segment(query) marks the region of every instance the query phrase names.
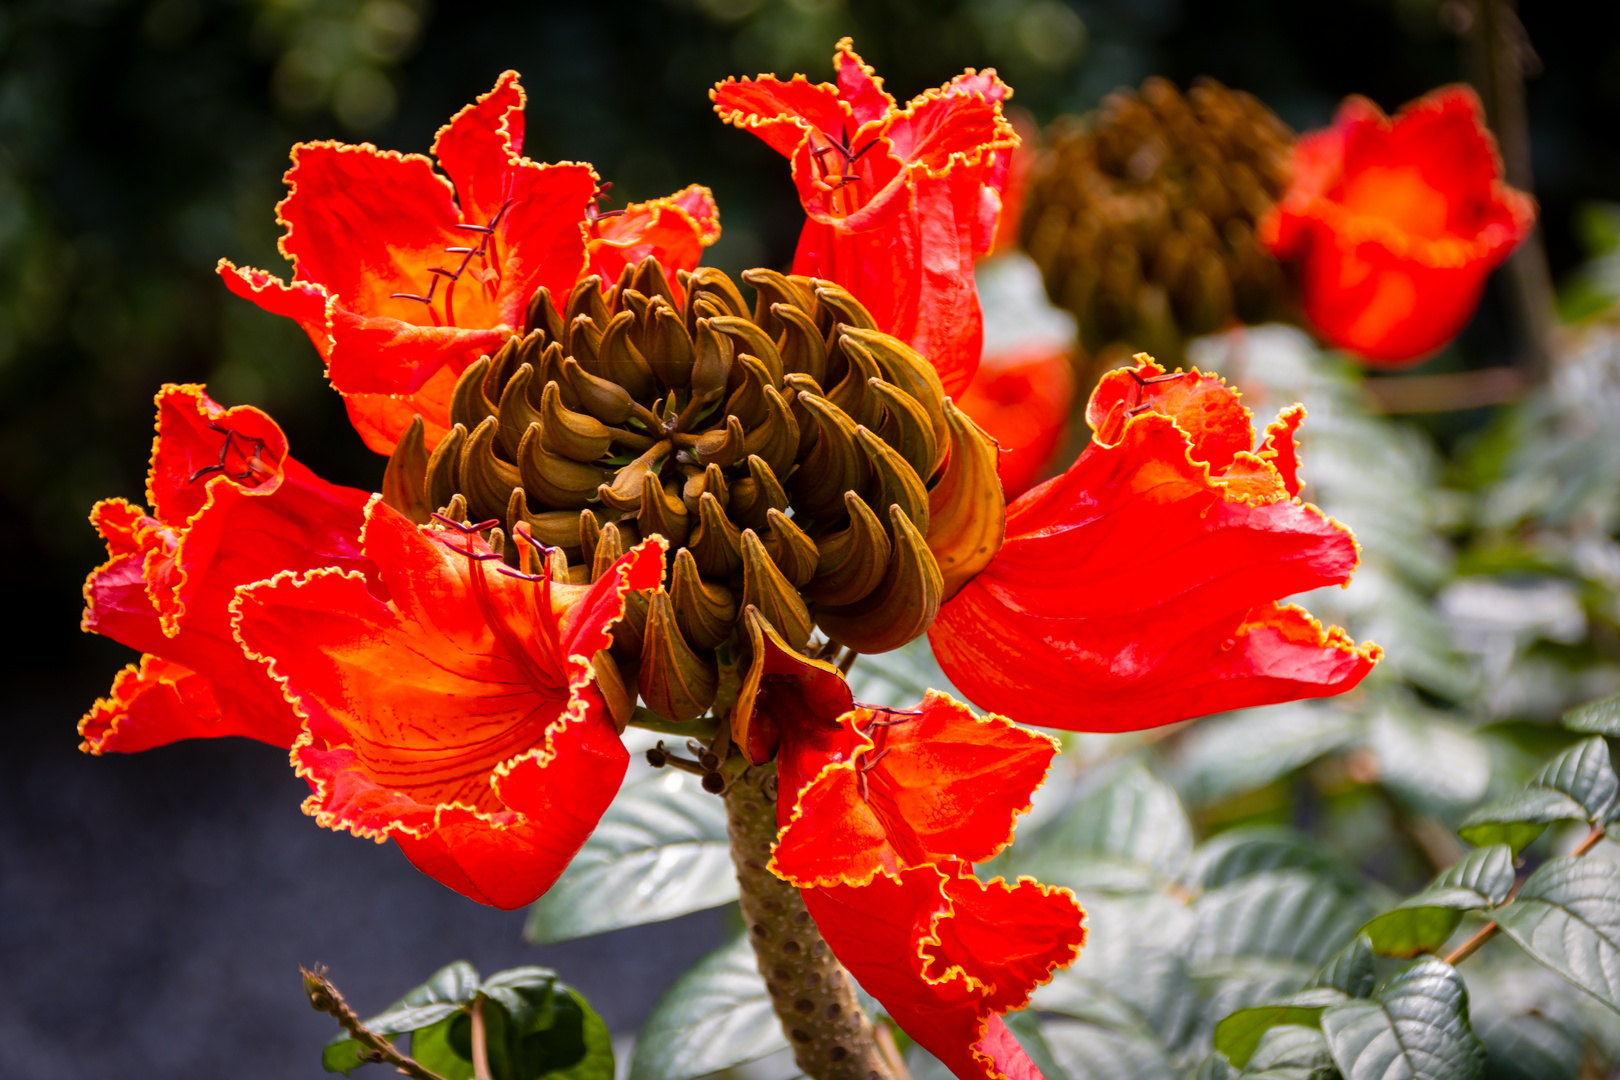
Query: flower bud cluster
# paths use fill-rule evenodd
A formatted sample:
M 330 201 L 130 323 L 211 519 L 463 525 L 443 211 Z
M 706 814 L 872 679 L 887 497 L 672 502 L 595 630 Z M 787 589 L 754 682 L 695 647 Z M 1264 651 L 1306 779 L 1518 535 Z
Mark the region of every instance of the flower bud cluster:
M 1256 243 L 1254 226 L 1286 187 L 1293 133 L 1256 98 L 1204 78 L 1183 95 L 1167 79 L 1147 79 L 1139 92 L 1123 89 L 1109 95 L 1091 117 L 1059 119 L 1049 132 L 1050 145 L 1036 161 L 1022 222 L 1022 242 L 1041 268 L 1051 300 L 1077 315 L 1083 345 L 1093 353 L 1116 341 L 1174 360 L 1185 338 L 1216 330 L 1235 316 L 1251 323 L 1284 313 L 1291 302 L 1282 269 Z
M 816 625 L 829 640 L 863 653 L 891 650 L 925 632 L 946 596 L 986 563 L 1000 542 L 1002 499 L 994 475 L 994 446 L 947 399 L 929 361 L 876 327 L 870 314 L 844 290 L 828 282 L 758 269 L 741 275 L 757 294 L 751 310 L 731 278 L 709 267 L 678 275 L 684 297 L 678 299 L 658 262 L 648 257 L 608 288 L 596 275 L 582 279 L 559 311 L 543 288 L 530 305 L 529 330 L 465 369 L 451 401 L 452 432 L 429 454 L 415 425 L 392 457 L 384 496 L 419 521 L 435 510 L 474 522 L 493 521 L 492 547 L 519 531 L 551 550 L 551 574 L 575 583 L 595 581 L 627 550 L 651 535 L 662 535 L 671 554 L 663 587 L 632 595 L 609 655 L 597 657 L 598 675 L 669 720 L 689 720 L 709 710 L 722 684 L 722 654 L 750 606 L 794 649 L 805 650 Z

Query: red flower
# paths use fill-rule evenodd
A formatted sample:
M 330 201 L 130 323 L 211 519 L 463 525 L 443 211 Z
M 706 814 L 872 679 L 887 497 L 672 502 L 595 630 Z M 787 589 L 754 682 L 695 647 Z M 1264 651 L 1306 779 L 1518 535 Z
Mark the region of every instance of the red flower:
M 695 267 L 700 249 L 719 237 L 715 207 L 706 189 L 691 187 L 667 199 L 630 206 L 618 220 L 597 216 L 598 177 L 588 164 L 543 165 L 522 157 L 524 95 L 515 72 L 507 71 L 490 92 L 462 110 L 437 134 L 432 151 L 448 180 L 428 157 L 329 142 L 298 144 L 285 179 L 290 193 L 276 208 L 285 233 L 280 250 L 295 266 L 292 282 L 221 259 L 218 269 L 231 290 L 302 325 L 319 351 L 333 385 L 343 394 L 355 426 L 372 450 L 389 454 L 415 415 L 423 415 L 429 448 L 448 431 L 450 390 L 467 365 L 525 328 L 530 299 L 544 286 L 560 312 L 577 279 L 587 272 L 617 273 L 627 255 L 657 254 L 668 272 Z
M 1394 366 L 1415 360 L 1445 344 L 1466 325 L 1479 301 L 1487 275 L 1528 235 L 1535 218 L 1534 200 L 1501 182 L 1501 163 L 1475 93 L 1464 86 L 1444 87 L 1404 107 L 1392 121 L 1364 97 L 1347 98 L 1329 129 L 1304 136 L 1295 144 L 1292 185 L 1260 225 L 1259 236 L 1275 256 L 1301 260 L 1305 313 L 1324 338 L 1377 364 Z
M 988 252 L 995 235 L 1010 152 L 1018 140 L 999 106 L 1012 92 L 993 72 L 971 70 L 900 108 L 844 38 L 834 56 L 839 85 L 809 83 L 801 74 L 786 83 L 771 76 L 722 82 L 710 92 L 721 119 L 754 133 L 792 161 L 792 172 L 808 217 L 794 262 L 794 273 L 831 280 L 845 287 L 871 311 L 880 328 L 906 342 L 933 361 L 949 394 L 960 393 L 972 379 L 982 344 L 982 318 L 972 274 L 974 256 Z
M 663 573 L 661 537 L 640 543 L 592 586 L 555 585 L 548 576 L 505 572 L 487 546 L 470 532 L 416 526 L 376 499 L 368 509 L 363 543 L 388 593 L 386 601 L 357 574 L 333 568 L 296 575 L 287 572 L 241 590 L 236 607 L 239 642 L 252 658 L 263 661 L 305 724 L 291 756 L 314 792 L 304 806 L 322 825 L 379 840 L 392 837 L 418 868 L 473 899 L 508 910 L 528 903 L 549 888 L 587 838 L 621 783 L 629 758 L 592 676 L 591 658 L 610 643 L 609 627 L 622 616 L 627 591 L 657 587 Z
M 752 620 L 756 648 L 755 697 L 733 714 L 733 736 L 745 747 L 754 726 L 771 726 L 780 736 L 777 818 L 781 830 L 769 869 L 797 887 L 834 954 L 910 1036 L 962 1078 L 1024 1078 L 1041 1075 L 1002 1023 L 1000 1014 L 1026 1006 L 1035 987 L 1076 958 L 1085 940 L 1082 911 L 1069 890 L 1041 885 L 1032 879 L 979 881 L 971 865 L 991 858 L 1011 842 L 1014 822 L 1044 778 L 1058 743 L 997 716 L 979 717 L 948 696 L 931 691 L 917 707 L 900 711 L 856 706 L 835 668 L 797 655 Z
M 158 421 L 148 485 L 149 514 L 119 498 L 98 502 L 90 518 L 108 545 L 109 559 L 86 579 L 83 628 L 135 648 L 145 655 L 118 675 L 109 698 L 99 700 L 79 724 L 84 750 L 134 752 L 186 738 L 242 735 L 285 747 L 297 737 L 299 723 L 274 683 L 243 654 L 232 637 L 229 609 L 236 587 L 283 571 L 338 565 L 359 576 L 372 572 L 358 542 L 366 493 L 325 483 L 288 455 L 286 438 L 269 416 L 252 407 L 221 408 L 197 386 L 168 385 L 157 395 Z
M 1270 426 L 1256 449 L 1248 411 L 1219 379 L 1195 371 L 1171 375 L 1140 353 L 1136 369 L 1109 372 L 1087 406 L 1094 440 L 1066 473 L 1026 493 L 1007 509 L 1005 542 L 990 564 L 944 605 L 929 635 L 944 672 L 973 701 L 996 705 L 1021 722 L 1078 730 L 1117 731 L 1150 727 L 1223 710 L 1340 693 L 1359 683 L 1382 653 L 1375 645 L 1357 646 L 1341 628 L 1325 629 L 1300 608 L 1276 604 L 1281 597 L 1348 580 L 1359 559 L 1351 532 L 1296 496 L 1300 490 L 1294 433 L 1305 412 L 1295 405 Z
M 962 410 L 1001 447 L 996 468 L 1006 495 L 1016 497 L 1034 484 L 1059 447 L 1068 426 L 1068 414 L 1076 389 L 1068 350 L 1047 345 L 1031 345 L 985 358 L 973 381 L 957 402 Z

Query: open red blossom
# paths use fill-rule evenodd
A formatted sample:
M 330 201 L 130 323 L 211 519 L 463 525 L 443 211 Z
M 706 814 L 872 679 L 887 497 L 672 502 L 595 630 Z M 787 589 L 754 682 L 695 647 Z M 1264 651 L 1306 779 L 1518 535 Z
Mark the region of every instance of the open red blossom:
M 974 256 L 988 252 L 994 240 L 1011 150 L 1019 141 L 1000 107 L 1012 92 L 992 71 L 969 71 L 899 107 L 845 37 L 834 55 L 838 83 L 810 84 L 802 74 L 786 82 L 769 75 L 720 83 L 710 93 L 721 119 L 754 133 L 792 161 L 792 173 L 808 218 L 800 239 L 792 271 L 842 284 L 869 309 L 881 329 L 905 341 L 935 363 L 948 394 L 960 393 L 973 378 L 982 345 L 982 319 L 972 273 Z
M 1300 485 L 1294 433 L 1305 413 L 1297 405 L 1284 412 L 1255 447 L 1250 414 L 1220 379 L 1197 371 L 1169 374 L 1141 353 L 1136 367 L 1108 373 L 1087 408 L 1094 439 L 1068 471 L 1023 495 L 1008 508 L 1005 543 L 990 565 L 945 604 L 929 635 L 944 672 L 971 700 L 999 707 L 1021 722 L 1078 730 L 1117 731 L 1150 727 L 1224 710 L 1340 693 L 1358 684 L 1382 654 L 1376 645 L 1358 645 L 1340 628 L 1325 629 L 1300 608 L 1275 602 L 1293 594 L 1348 580 L 1359 559 L 1351 532 L 1297 497 Z
M 626 258 L 655 254 L 670 274 L 695 267 L 699 250 L 719 237 L 716 209 L 707 189 L 691 187 L 667 199 L 630 206 L 620 217 L 597 214 L 598 176 L 588 164 L 540 164 L 522 156 L 525 96 L 515 72 L 507 71 L 491 91 L 457 113 L 437 134 L 432 151 L 443 174 L 429 157 L 328 141 L 296 145 L 285 181 L 290 193 L 276 208 L 285 230 L 279 249 L 294 266 L 292 282 L 221 259 L 218 270 L 231 290 L 303 325 L 327 366 L 328 377 L 343 396 L 355 426 L 372 450 L 389 454 L 415 415 L 423 415 L 430 448 L 448 431 L 450 393 L 464 367 L 525 328 L 529 303 L 538 289 L 546 287 L 559 311 L 582 273 L 619 269 Z
M 1026 811 L 1058 748 L 1056 741 L 995 716 L 980 717 L 947 696 L 932 691 L 912 709 L 875 709 L 855 705 L 836 668 L 798 655 L 767 629 L 755 639 L 759 670 L 750 679 L 758 689 L 741 734 L 764 724 L 778 735 L 778 840 L 769 869 L 796 886 L 834 954 L 905 1030 L 963 1080 L 1033 1080 L 1041 1074 L 1004 1026 L 1000 1014 L 1025 1006 L 1035 988 L 1076 957 L 1085 939 L 1082 911 L 1070 892 L 1023 878 L 1015 883 L 977 880 L 970 864 L 989 859 L 1011 842 L 1015 817 Z
M 1475 93 L 1467 87 L 1451 85 L 1407 105 L 1392 120 L 1366 98 L 1351 97 L 1342 104 L 1330 129 L 1304 135 L 1295 145 L 1291 186 L 1259 226 L 1259 238 L 1277 257 L 1300 260 L 1305 311 L 1312 324 L 1330 342 L 1385 367 L 1412 362 L 1445 344 L 1465 326 L 1478 304 L 1486 278 L 1531 231 L 1536 213 L 1532 198 L 1502 183 L 1502 165 Z
M 592 676 L 591 657 L 610 644 L 609 627 L 622 616 L 627 591 L 656 587 L 662 576 L 663 541 L 654 537 L 627 553 L 593 586 L 574 586 L 508 570 L 475 533 L 415 525 L 377 499 L 367 509 L 363 546 L 387 591 L 386 600 L 358 574 L 334 568 L 288 575 L 242 589 L 236 605 L 238 641 L 251 657 L 264 663 L 305 725 L 291 758 L 314 792 L 303 807 L 323 825 L 379 840 L 392 837 L 418 868 L 472 899 L 508 909 L 529 903 L 552 884 L 584 842 L 620 786 L 629 758 Z
M 108 545 L 109 558 L 85 582 L 82 627 L 139 650 L 144 656 L 117 676 L 110 697 L 99 700 L 79 723 L 85 751 L 137 752 L 185 738 L 239 735 L 286 747 L 297 737 L 299 722 L 270 678 L 244 657 L 232 636 L 228 609 L 237 587 L 288 569 L 300 571 L 331 565 L 345 567 L 363 580 L 371 566 L 359 548 L 365 492 L 325 483 L 288 455 L 285 435 L 267 415 L 253 407 L 224 408 L 208 398 L 200 386 L 166 385 L 157 396 L 157 429 L 147 487 L 148 512 L 119 498 L 98 502 L 90 518 Z
M 1067 430 L 1069 413 L 1076 387 L 1068 349 L 1045 344 L 1034 344 L 987 357 L 969 386 L 956 403 L 1000 448 L 996 469 L 1007 497 L 1016 497 L 1032 486 L 1055 454 Z

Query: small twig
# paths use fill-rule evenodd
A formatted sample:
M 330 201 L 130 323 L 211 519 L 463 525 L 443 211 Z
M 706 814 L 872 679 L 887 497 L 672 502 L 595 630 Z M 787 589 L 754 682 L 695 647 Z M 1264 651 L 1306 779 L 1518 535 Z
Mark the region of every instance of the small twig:
M 313 1008 L 329 1014 L 355 1039 L 368 1047 L 372 1060 L 392 1064 L 399 1073 L 421 1080 L 447 1080 L 439 1074 L 423 1066 L 408 1055 L 401 1053 L 387 1037 L 374 1032 L 366 1027 L 322 969 L 311 971 L 300 966 L 306 994 Z
M 1446 963 L 1454 966 L 1474 954 L 1487 942 L 1502 931 L 1498 922 L 1492 921 L 1486 924 L 1466 941 L 1444 958 Z M 1571 853 L 1569 857 L 1577 858 L 1585 855 L 1605 837 L 1603 826 L 1595 825 L 1584 839 Z M 1503 903 L 1510 903 L 1516 896 L 1525 879 L 1518 878 Z
M 471 1007 L 471 1049 L 474 1072 L 474 1080 L 491 1080 L 492 1074 L 489 1063 L 487 1048 L 487 1036 L 483 1010 L 484 998 L 480 995 L 474 1001 Z
M 841 675 L 847 676 L 857 658 L 861 654 L 850 648 L 836 665 Z

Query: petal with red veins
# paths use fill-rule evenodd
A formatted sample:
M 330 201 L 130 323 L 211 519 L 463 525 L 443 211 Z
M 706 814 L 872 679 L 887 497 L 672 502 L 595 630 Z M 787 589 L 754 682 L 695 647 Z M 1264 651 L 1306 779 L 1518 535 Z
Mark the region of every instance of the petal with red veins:
M 525 96 L 516 71 L 508 70 L 500 75 L 494 87 L 458 112 L 436 134 L 431 151 L 455 186 L 457 201 L 466 220 L 482 224 L 496 216 L 508 195 L 511 166 L 522 156 Z
M 1058 745 L 1052 738 L 1032 732 L 997 716 L 979 717 L 946 695 L 932 691 L 912 710 L 873 710 L 861 706 L 840 718 L 850 749 L 841 760 L 827 763 L 793 800 L 793 788 L 782 784 L 779 807 L 792 809 L 771 864 L 772 872 L 797 885 L 860 883 L 879 873 L 896 874 L 902 868 L 956 857 L 971 863 L 989 860 L 1010 842 L 1015 817 L 1029 808 L 1031 793 L 1041 784 Z M 799 749 L 791 744 L 784 749 L 784 759 Z
M 716 111 L 723 121 L 752 132 L 781 154 L 791 157 L 812 131 L 824 133 L 831 139 L 843 132 L 847 120 L 851 118 L 850 107 L 840 100 L 838 88 L 828 83 L 812 84 L 801 74 L 786 82 L 769 75 L 763 75 L 756 79 L 728 79 L 712 88 L 710 94 Z
M 1129 417 L 1147 409 L 1170 416 L 1191 441 L 1192 459 L 1208 463 L 1217 472 L 1228 467 L 1238 453 L 1252 450 L 1253 439 L 1252 413 L 1240 403 L 1240 395 L 1216 375 L 1193 371 L 1169 374 L 1146 354 L 1137 354 L 1138 365 L 1133 369 L 1121 368 L 1108 372 L 1099 383 L 1087 405 L 1086 418 L 1101 443 L 1115 442 Z
M 1081 730 L 1132 731 L 1225 709 L 1339 693 L 1359 683 L 1381 654 L 1375 645 L 1356 646 L 1340 631 L 1327 631 L 1277 611 L 1274 600 L 1348 579 L 1359 558 L 1350 532 L 1312 507 L 1278 493 L 1270 500 L 1245 497 L 1190 457 L 1191 441 L 1170 417 L 1151 412 L 1128 420 L 1116 444 L 1093 443 L 1065 474 L 1032 490 L 1009 507 L 1005 543 L 990 565 L 944 606 L 929 636 L 945 672 L 971 700 L 1000 708 L 1020 722 Z

